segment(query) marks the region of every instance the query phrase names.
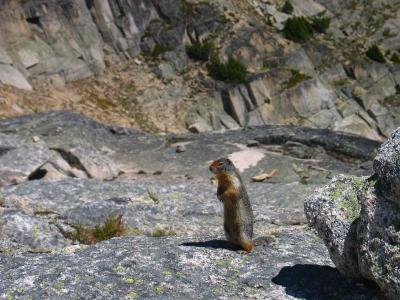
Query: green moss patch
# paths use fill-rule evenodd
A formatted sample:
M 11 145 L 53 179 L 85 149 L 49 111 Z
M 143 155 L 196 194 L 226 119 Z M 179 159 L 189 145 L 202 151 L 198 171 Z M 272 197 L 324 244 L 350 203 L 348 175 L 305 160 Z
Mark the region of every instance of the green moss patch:
M 337 181 L 332 191 L 330 192 L 329 197 L 338 205 L 339 209 L 345 213 L 347 220 L 351 223 L 356 220 L 359 216 L 361 208 L 358 198 L 358 194 L 365 189 L 364 183 L 366 182 L 362 178 L 356 177 L 352 177 L 350 182 L 343 182 Z

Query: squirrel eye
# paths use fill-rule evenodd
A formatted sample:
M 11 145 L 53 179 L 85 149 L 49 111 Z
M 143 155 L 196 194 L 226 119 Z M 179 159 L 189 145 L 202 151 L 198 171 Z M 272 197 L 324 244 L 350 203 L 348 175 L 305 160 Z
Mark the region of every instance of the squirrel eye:
M 219 162 L 218 165 L 219 168 L 223 166 L 224 165 L 223 162 Z

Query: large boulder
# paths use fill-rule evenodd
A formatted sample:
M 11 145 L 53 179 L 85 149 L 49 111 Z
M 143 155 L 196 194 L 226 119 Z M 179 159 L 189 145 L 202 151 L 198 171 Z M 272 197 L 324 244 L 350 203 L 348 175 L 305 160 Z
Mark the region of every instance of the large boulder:
M 399 226 L 400 222 L 399 191 L 399 161 L 400 133 L 399 129 L 394 132 L 389 140 L 381 146 L 374 161 L 375 175 L 370 177 L 354 177 L 344 176 L 333 179 L 331 183 L 307 199 L 304 206 L 307 218 L 311 225 L 317 229 L 319 236 L 323 239 L 333 261 L 339 270 L 346 276 L 365 279 L 376 282 L 389 299 L 400 299 L 400 237 Z
M 379 178 L 378 182 L 379 186 L 379 190 L 389 199 L 393 200 L 400 208 L 400 127 L 392 134 L 389 140 L 382 145 L 374 162 L 374 170 L 377 174 Z
M 329 251 L 332 260 L 340 271 L 347 276 L 357 278 L 361 277 L 358 267 L 358 263 L 356 254 L 357 244 L 356 234 L 357 222 L 361 207 L 357 195 L 361 189 L 363 182 L 363 178 L 339 176 L 335 178 L 326 186 L 318 191 L 305 202 L 305 210 L 306 216 L 312 226 L 316 228 L 320 236 L 324 241 Z

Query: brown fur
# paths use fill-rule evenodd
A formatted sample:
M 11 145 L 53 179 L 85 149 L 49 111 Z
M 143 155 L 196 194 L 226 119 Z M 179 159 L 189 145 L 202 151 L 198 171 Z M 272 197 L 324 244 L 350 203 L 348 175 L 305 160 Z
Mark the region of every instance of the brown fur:
M 253 250 L 252 233 L 252 226 L 254 218 L 248 196 L 239 174 L 235 168 L 231 165 L 232 169 L 228 170 L 223 169 L 219 160 L 215 160 L 210 166 L 210 170 L 215 173 L 218 181 L 218 187 L 217 194 L 218 198 L 224 205 L 224 228 L 227 239 L 230 243 L 249 253 Z

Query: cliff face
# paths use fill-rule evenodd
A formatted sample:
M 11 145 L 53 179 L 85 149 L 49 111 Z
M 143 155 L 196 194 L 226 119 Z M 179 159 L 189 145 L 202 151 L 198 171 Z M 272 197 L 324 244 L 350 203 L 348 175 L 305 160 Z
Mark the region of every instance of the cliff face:
M 358 134 L 371 139 L 382 141 L 400 124 L 400 37 L 396 34 L 400 28 L 400 1 L 375 1 L 372 5 L 365 1 L 354 1 L 350 4 L 344 1 L 292 0 L 293 11 L 282 11 L 284 1 L 234 0 L 203 1 L 197 0 L 161 0 L 115 1 L 107 0 L 21 1 L 0 1 L 0 118 L 40 111 L 67 109 L 79 112 L 103 122 L 139 128 L 148 132 L 169 132 L 222 130 L 270 124 L 289 124 L 330 129 Z M 207 69 L 208 62 L 199 62 L 189 57 L 185 50 L 186 44 L 207 40 L 215 45 L 213 54 L 224 60 L 231 56 L 239 60 L 249 71 L 248 82 L 244 84 L 232 84 L 211 78 Z M 317 28 L 307 41 L 292 41 L 283 30 L 287 20 L 294 17 L 304 17 Z M 380 49 L 382 57 L 366 54 L 374 44 Z M 11 90 L 10 85 L 30 92 Z
M 62 1 L 46 0 L 14 1 L 2 1 L 0 15 L 2 21 L 0 31 L 0 64 L 15 75 L 1 81 L 11 83 L 21 88 L 30 89 L 29 83 L 23 79 L 57 77 L 66 81 L 72 81 L 88 77 L 105 68 L 105 64 L 112 64 L 123 58 L 129 58 L 139 55 L 141 47 L 141 39 L 150 23 L 164 18 L 173 21 L 180 9 L 174 10 L 170 9 L 180 5 L 180 1 L 140 1 L 66 0 Z M 183 39 L 182 29 L 181 32 L 175 31 L 174 39 Z M 178 44 L 171 38 L 170 46 L 182 45 L 181 40 Z

